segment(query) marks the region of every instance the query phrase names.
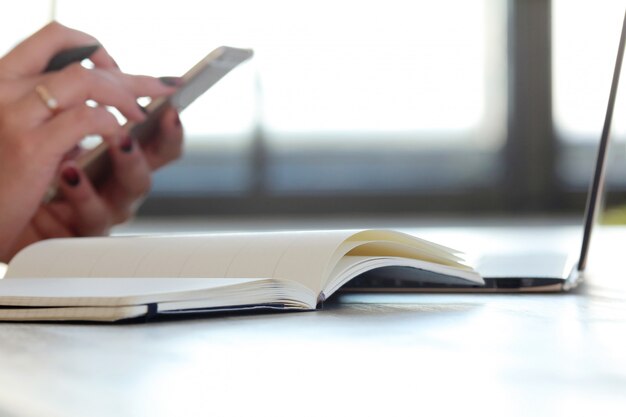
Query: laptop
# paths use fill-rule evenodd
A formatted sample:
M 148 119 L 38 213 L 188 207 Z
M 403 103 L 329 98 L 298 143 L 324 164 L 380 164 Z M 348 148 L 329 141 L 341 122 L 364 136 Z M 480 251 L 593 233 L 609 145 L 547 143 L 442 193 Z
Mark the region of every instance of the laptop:
M 526 236 L 523 245 L 518 245 L 517 250 L 495 250 L 483 255 L 477 254 L 474 261 L 469 263 L 484 277 L 485 287 L 466 287 L 437 283 L 421 283 L 408 280 L 386 280 L 383 272 L 372 272 L 359 277 L 348 285 L 346 291 L 377 291 L 476 292 L 557 292 L 571 290 L 583 279 L 592 233 L 601 204 L 605 180 L 606 156 L 623 58 L 626 39 L 626 13 L 625 13 L 605 118 L 599 145 L 593 177 L 588 192 L 584 220 L 582 243 L 575 251 L 557 251 L 542 246 L 542 242 L 536 242 L 538 236 L 533 240 Z M 502 242 L 510 240 L 510 236 L 505 236 Z

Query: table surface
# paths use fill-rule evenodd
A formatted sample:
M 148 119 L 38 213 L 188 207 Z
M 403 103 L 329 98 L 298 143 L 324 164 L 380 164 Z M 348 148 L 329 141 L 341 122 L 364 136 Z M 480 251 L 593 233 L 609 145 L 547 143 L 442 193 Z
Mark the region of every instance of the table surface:
M 321 311 L 283 314 L 233 315 L 131 325 L 19 324 L 0 323 L 0 416 L 111 416 L 304 415 L 397 415 L 425 413 L 439 415 L 463 414 L 500 415 L 626 415 L 626 277 L 621 263 L 626 246 L 626 227 L 600 229 L 594 238 L 586 283 L 572 292 L 556 294 L 348 294 L 333 298 Z M 473 227 L 421 228 L 413 232 L 449 245 L 453 240 L 466 249 L 481 242 Z M 556 236 L 543 224 L 515 229 L 532 241 Z M 567 242 L 577 241 L 578 229 L 565 226 L 556 228 Z M 501 246 L 510 230 L 493 226 L 490 233 Z

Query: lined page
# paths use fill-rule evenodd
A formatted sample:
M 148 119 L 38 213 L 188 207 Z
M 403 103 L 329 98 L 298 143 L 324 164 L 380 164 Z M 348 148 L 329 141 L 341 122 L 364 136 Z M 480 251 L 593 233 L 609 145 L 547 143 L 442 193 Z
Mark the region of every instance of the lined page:
M 316 292 L 321 291 L 325 272 L 330 270 L 329 263 L 338 247 L 355 231 L 309 231 L 239 234 L 223 234 L 176 236 L 168 235 L 57 239 L 40 242 L 30 246 L 15 256 L 9 266 L 6 278 L 31 277 L 142 277 L 263 278 L 277 278 L 297 281 Z
M 139 304 L 193 298 L 206 293 L 212 293 L 219 289 L 233 290 L 251 288 L 251 284 L 257 284 L 267 279 L 243 278 L 121 278 L 112 280 L 108 278 L 75 278 L 32 278 L 8 279 L 0 281 L 0 305 L 10 305 L 15 306 L 26 305 L 55 306 L 114 306 Z

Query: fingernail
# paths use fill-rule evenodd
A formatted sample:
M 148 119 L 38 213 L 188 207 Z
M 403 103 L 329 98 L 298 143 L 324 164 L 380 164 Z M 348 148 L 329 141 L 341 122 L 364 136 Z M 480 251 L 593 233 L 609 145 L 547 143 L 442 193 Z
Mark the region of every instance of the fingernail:
M 124 153 L 128 153 L 132 152 L 133 148 L 133 141 L 131 136 L 127 135 L 121 142 L 120 144 L 120 148 Z
M 182 85 L 183 81 L 181 77 L 173 77 L 168 76 L 164 77 L 160 77 L 159 80 L 164 84 L 171 87 L 177 87 Z
M 182 125 L 180 118 L 177 113 L 176 117 L 175 115 L 174 123 L 176 127 L 181 127 Z
M 62 175 L 62 178 L 69 186 L 74 187 L 78 186 L 80 183 L 80 175 L 77 169 L 73 167 L 66 167 L 62 172 L 61 177 Z

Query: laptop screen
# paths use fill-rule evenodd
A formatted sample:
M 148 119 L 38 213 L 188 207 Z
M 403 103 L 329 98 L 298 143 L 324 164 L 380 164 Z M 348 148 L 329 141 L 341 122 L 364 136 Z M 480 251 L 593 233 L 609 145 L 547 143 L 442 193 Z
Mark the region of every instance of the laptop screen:
M 626 39 L 626 11 L 625 14 L 618 49 L 606 114 L 597 155 L 595 168 L 587 199 L 587 203 L 584 220 L 584 232 L 582 246 L 578 266 L 578 271 L 583 271 L 586 266 L 588 251 L 591 237 L 591 233 L 599 210 L 605 182 L 605 170 L 607 150 L 611 127 L 614 108 L 619 81 L 623 58 Z

